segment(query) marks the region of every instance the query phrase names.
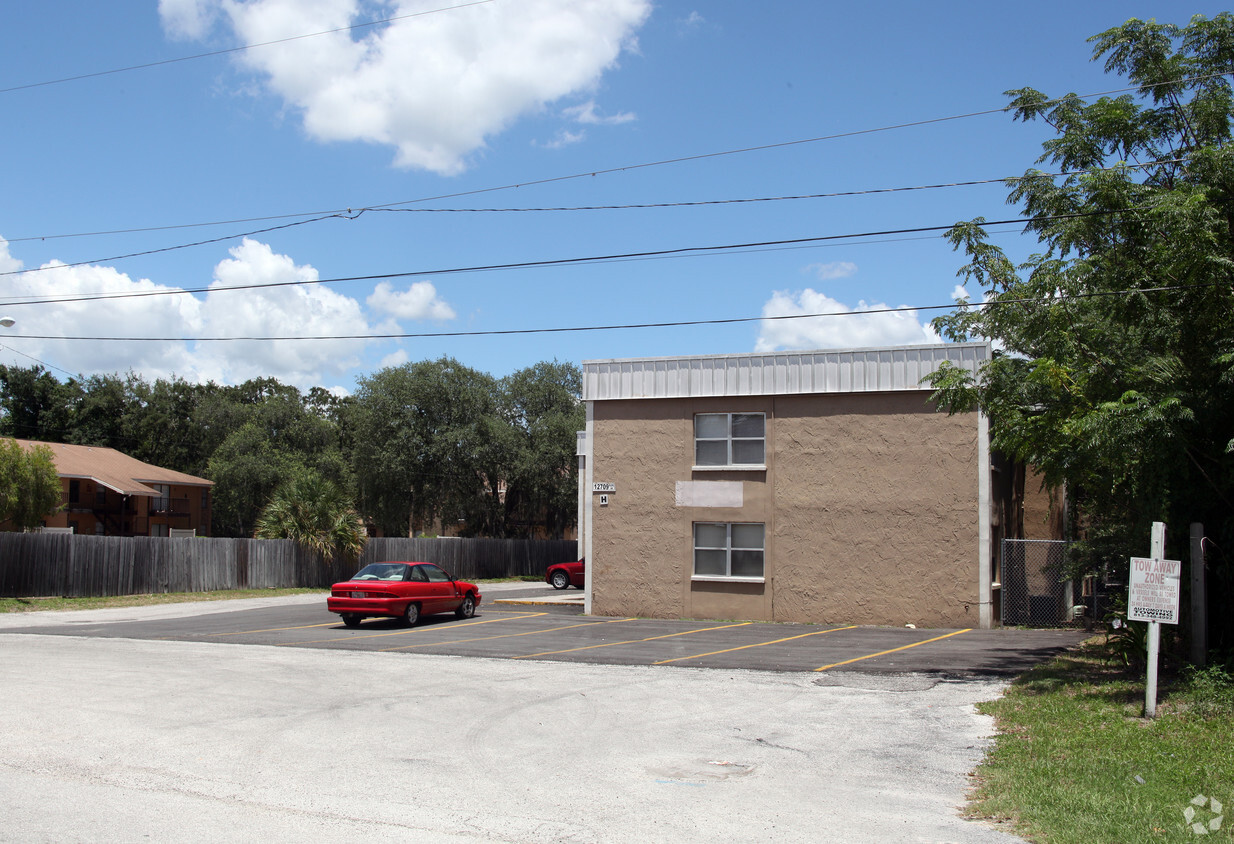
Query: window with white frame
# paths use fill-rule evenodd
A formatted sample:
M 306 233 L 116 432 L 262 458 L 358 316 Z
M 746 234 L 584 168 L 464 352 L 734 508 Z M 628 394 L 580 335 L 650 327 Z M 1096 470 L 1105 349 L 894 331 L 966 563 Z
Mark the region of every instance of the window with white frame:
M 764 573 L 765 525 L 757 523 L 694 523 L 694 577 L 705 578 L 720 578 L 763 579 Z
M 751 466 L 763 466 L 765 462 L 765 413 L 703 413 L 694 416 L 695 465 L 700 467 Z

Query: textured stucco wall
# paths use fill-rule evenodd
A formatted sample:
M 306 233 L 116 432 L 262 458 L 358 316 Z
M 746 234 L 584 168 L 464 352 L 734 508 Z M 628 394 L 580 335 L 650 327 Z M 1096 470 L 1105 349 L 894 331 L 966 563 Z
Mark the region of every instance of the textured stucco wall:
M 1024 539 L 1063 539 L 1065 535 L 1065 518 L 1064 497 L 1061 490 L 1049 490 L 1044 487 L 1042 476 L 1035 470 L 1030 468 L 1027 473 L 1024 492 L 1023 509 Z
M 593 613 L 617 615 L 937 626 L 976 626 L 978 591 L 978 428 L 975 414 L 950 416 L 933 411 L 923 392 L 726 398 L 602 401 L 594 403 L 594 480 L 617 484 L 606 508 L 593 499 Z M 766 526 L 765 583 L 692 582 L 693 522 L 763 522 Z M 767 414 L 767 470 L 693 472 L 693 414 L 705 412 L 763 412 Z M 740 507 L 677 507 L 677 481 L 739 481 L 743 500 Z

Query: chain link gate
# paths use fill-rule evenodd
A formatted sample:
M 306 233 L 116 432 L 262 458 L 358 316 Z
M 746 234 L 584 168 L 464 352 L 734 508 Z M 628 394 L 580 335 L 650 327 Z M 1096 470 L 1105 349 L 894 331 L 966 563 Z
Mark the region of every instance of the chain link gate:
M 1067 542 L 1060 540 L 1029 540 L 1003 539 L 1001 545 L 1001 563 L 1000 618 L 1003 626 L 1050 627 L 1067 626 L 1084 621 L 1085 607 L 1076 605 L 1084 603 L 1074 581 L 1061 579 Z

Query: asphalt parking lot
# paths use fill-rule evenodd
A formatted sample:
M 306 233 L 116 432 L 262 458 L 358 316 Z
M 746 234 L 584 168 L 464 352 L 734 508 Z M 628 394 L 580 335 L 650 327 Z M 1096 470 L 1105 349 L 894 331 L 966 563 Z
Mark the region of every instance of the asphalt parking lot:
M 969 776 L 987 744 L 993 725 L 974 705 L 999 695 L 1011 675 L 1080 639 L 1075 631 L 927 630 L 586 617 L 577 594 L 487 584 L 477 618 L 429 617 L 413 628 L 377 619 L 351 630 L 324 609 L 324 595 L 0 616 L 0 720 L 8 726 L 0 750 L 0 791 L 6 798 L 0 841 L 249 841 L 274 844 L 358 837 L 411 842 L 672 842 L 717 839 L 758 842 L 938 841 L 1007 844 L 1021 839 L 961 816 Z
M 20 616 L 8 616 L 0 626 L 0 633 L 25 633 L 340 650 L 621 665 L 644 665 L 796 672 L 930 673 L 950 677 L 1011 677 L 1083 640 L 1082 630 L 924 629 L 763 623 L 739 621 L 695 621 L 583 616 L 578 590 L 559 592 L 533 584 L 485 584 L 485 598 L 475 619 L 458 620 L 451 615 L 428 616 L 410 629 L 397 620 L 370 619 L 357 628 L 348 628 L 324 608 L 324 596 L 309 595 L 270 600 L 229 602 L 181 615 L 156 608 L 41 614 L 37 624 L 22 626 Z

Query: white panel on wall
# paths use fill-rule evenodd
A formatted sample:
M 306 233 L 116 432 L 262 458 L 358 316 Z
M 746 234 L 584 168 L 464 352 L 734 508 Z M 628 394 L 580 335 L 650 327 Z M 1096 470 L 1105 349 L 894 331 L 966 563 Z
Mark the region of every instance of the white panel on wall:
M 743 484 L 739 481 L 679 481 L 676 483 L 675 502 L 677 507 L 712 507 L 739 508 L 743 506 Z

